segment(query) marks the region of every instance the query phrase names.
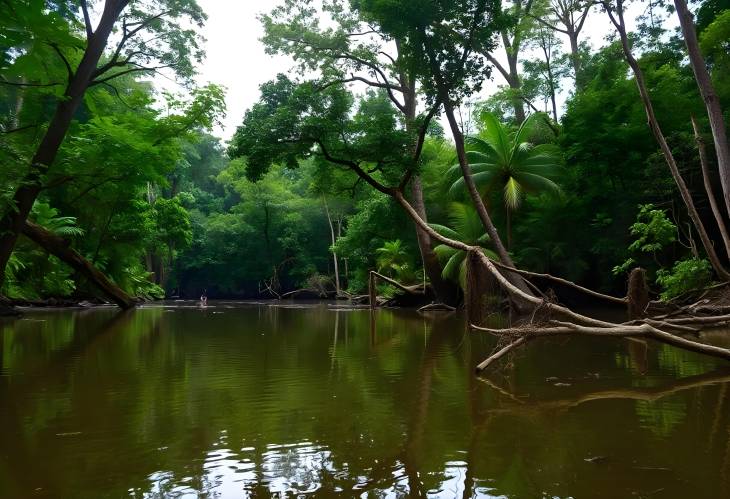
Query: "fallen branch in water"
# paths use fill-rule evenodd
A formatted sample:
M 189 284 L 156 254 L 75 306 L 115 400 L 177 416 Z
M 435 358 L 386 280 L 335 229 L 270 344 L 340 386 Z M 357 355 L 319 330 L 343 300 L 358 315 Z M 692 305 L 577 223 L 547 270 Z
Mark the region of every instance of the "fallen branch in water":
M 422 306 L 418 310 L 418 312 L 431 311 L 455 311 L 456 309 L 455 307 L 442 303 L 433 303 Z
M 646 323 L 636 325 L 620 324 L 609 326 L 585 326 L 573 323 L 560 321 L 550 321 L 549 325 L 528 325 L 510 328 L 496 329 L 470 325 L 474 329 L 501 336 L 516 338 L 510 344 L 502 348 L 477 366 L 477 372 L 481 372 L 506 354 L 530 340 L 545 337 L 572 335 L 584 335 L 616 338 L 627 337 L 646 337 L 691 351 L 730 360 L 730 350 L 724 348 L 706 344 L 680 337 L 657 328 L 650 324 Z

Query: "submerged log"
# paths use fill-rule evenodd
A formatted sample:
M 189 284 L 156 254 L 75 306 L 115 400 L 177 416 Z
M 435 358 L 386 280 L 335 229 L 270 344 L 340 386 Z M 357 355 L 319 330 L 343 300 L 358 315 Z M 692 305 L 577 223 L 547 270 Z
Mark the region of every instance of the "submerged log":
M 91 281 L 112 301 L 123 309 L 133 308 L 137 302 L 125 292 L 87 260 L 70 246 L 69 242 L 61 237 L 30 221 L 26 221 L 23 227 L 23 234 L 47 251 L 58 258 Z

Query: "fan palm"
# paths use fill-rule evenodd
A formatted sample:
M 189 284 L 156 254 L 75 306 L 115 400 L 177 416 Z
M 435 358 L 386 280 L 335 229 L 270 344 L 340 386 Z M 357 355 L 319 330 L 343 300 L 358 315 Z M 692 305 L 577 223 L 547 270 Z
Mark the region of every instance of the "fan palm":
M 449 215 L 451 227 L 437 224 L 429 224 L 435 231 L 444 236 L 474 246 L 478 245 L 484 247 L 489 243 L 489 237 L 485 232 L 481 220 L 476 211 L 471 205 L 458 202 L 450 204 Z M 442 244 L 435 247 L 434 250 L 441 262 L 445 262 L 442 273 L 444 278 L 456 281 L 464 288 L 466 272 L 466 252 L 446 245 Z M 491 258 L 498 259 L 494 253 L 485 249 L 485 253 Z
M 382 247 L 376 249 L 377 257 L 376 262 L 380 273 L 396 279 L 402 282 L 409 282 L 415 280 L 415 274 L 409 262 L 410 258 L 408 253 L 401 240 L 385 241 Z
M 554 180 L 558 175 L 560 166 L 558 148 L 551 144 L 534 145 L 528 141 L 535 128 L 539 115 L 534 114 L 527 118 L 517 130 L 512 132 L 492 114 L 486 112 L 482 117 L 485 127 L 479 136 L 470 136 L 466 138 L 467 156 L 476 186 L 484 196 L 496 189 L 501 189 L 506 211 L 506 216 L 508 247 L 511 247 L 511 220 L 513 212 L 519 208 L 526 193 L 535 194 L 545 193 L 560 194 L 560 188 Z M 458 164 L 449 168 L 448 175 L 452 182 L 450 189 L 452 196 L 465 192 L 465 184 Z

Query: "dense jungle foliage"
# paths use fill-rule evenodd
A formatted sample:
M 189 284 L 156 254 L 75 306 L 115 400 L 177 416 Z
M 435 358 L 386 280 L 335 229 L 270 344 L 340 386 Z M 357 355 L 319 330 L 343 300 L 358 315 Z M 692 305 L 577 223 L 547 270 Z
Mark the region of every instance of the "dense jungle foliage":
M 627 272 L 636 265 L 648 268 L 653 289 L 667 299 L 717 278 L 650 127 L 618 34 L 588 44 L 587 26 L 610 23 L 607 13 L 626 9 L 621 3 L 574 0 L 438 1 L 331 0 L 320 2 L 287 0 L 262 17 L 267 52 L 292 57 L 292 71 L 262 85 L 260 100 L 247 111 L 241 125 L 227 144 L 213 134 L 225 110 L 225 88 L 195 85 L 195 71 L 204 61 L 200 31 L 206 16 L 194 0 L 163 0 L 88 2 L 76 0 L 7 0 L 0 2 L 0 213 L 13 218 L 23 186 L 37 187 L 28 219 L 58 235 L 129 294 L 148 298 L 179 297 L 274 297 L 295 289 L 365 291 L 370 269 L 409 285 L 435 280 L 412 220 L 395 199 L 365 179 L 387 186 L 398 185 L 408 171 L 406 197 L 423 206 L 433 229 L 449 238 L 494 249 L 461 177 L 454 140 L 442 104 L 455 105 L 476 187 L 514 263 L 521 268 L 554 274 L 598 290 L 624 293 Z M 707 157 L 710 186 L 722 206 L 723 193 L 710 125 L 673 4 L 637 2 L 630 7 L 639 18 L 630 39 L 663 132 L 723 266 L 729 263 L 703 181 L 700 153 L 690 118 L 695 117 Z M 12 245 L 0 292 L 11 299 L 86 298 L 96 294 L 93 283 L 22 235 Z M 730 102 L 730 1 L 708 0 L 691 4 L 699 46 L 723 111 Z M 93 43 L 84 14 L 116 4 L 123 10 L 84 89 L 57 151 L 47 164 L 37 158 L 62 106 L 73 101 L 70 89 Z M 464 252 L 432 242 L 440 277 L 456 288 L 464 280 Z M 153 84 L 160 72 L 179 82 L 180 92 L 164 91 Z

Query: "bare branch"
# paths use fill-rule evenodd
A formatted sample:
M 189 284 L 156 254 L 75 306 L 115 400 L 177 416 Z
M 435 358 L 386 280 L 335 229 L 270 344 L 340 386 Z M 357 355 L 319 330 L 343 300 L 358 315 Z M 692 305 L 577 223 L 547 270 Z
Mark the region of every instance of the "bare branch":
M 53 48 L 64 64 L 67 71 L 68 83 L 74 78 L 74 73 L 68 60 L 64 55 L 60 49 L 57 44 L 53 43 L 48 44 Z
M 83 14 L 86 33 L 87 37 L 87 41 L 91 39 L 94 33 L 92 27 L 88 9 L 87 0 L 81 0 L 80 3 Z

